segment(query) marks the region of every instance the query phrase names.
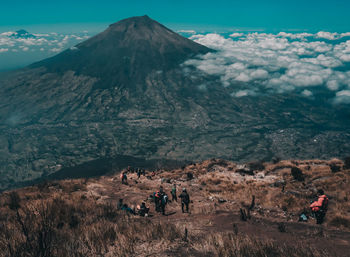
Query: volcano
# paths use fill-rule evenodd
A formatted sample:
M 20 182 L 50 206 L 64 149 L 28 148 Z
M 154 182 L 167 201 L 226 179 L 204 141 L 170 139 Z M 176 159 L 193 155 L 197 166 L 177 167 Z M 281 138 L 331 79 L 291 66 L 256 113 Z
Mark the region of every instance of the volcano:
M 211 50 L 206 47 L 201 45 L 181 36 L 146 16 L 126 19 L 111 25 L 107 30 L 72 48 L 54 57 L 32 65 L 31 68 L 40 67 L 46 67 L 48 71 L 55 72 L 75 71 L 78 74 L 82 74 L 100 79 L 100 85 L 104 87 L 142 82 L 150 72 L 157 70 L 162 71 L 171 69 L 177 66 L 186 60 L 199 54 L 205 54 Z
M 0 188 L 11 187 L 17 183 L 68 171 L 74 174 L 74 167 L 79 167 L 80 174 L 84 163 L 117 163 L 119 159 L 128 160 L 136 157 L 141 166 L 142 160 L 159 160 L 160 166 L 163 160 L 200 160 L 218 157 L 237 161 L 270 160 L 275 156 L 282 158 L 320 158 L 341 157 L 350 152 L 350 126 L 348 122 L 349 110 L 335 108 L 320 101 L 309 100 L 294 94 L 274 94 L 233 98 L 230 94 L 233 89 L 223 87 L 216 77 L 204 74 L 194 68 L 183 66 L 184 61 L 199 55 L 210 54 L 212 50 L 181 36 L 146 16 L 129 18 L 111 25 L 103 32 L 53 57 L 33 64 L 23 69 L 3 75 L 0 79 Z M 102 170 L 114 169 L 113 165 Z

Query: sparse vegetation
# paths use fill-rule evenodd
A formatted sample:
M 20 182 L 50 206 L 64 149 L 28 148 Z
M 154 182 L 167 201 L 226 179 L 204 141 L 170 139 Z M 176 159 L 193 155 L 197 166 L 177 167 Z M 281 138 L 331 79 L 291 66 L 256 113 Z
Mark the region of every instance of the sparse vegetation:
M 55 182 L 46 182 L 40 185 L 4 193 L 0 195 L 0 257 L 11 256 L 53 256 L 180 256 L 316 256 L 336 256 L 322 250 L 328 247 L 315 249 L 312 241 L 308 241 L 307 237 L 318 238 L 330 237 L 334 228 L 350 232 L 350 220 L 348 215 L 350 191 L 348 184 L 350 174 L 345 169 L 335 173 L 330 170 L 331 162 L 341 167 L 342 163 L 335 160 L 328 162 L 316 161 L 294 162 L 282 161 L 277 164 L 265 164 L 264 170 L 250 175 L 239 173 L 240 166 L 225 161 L 222 167 L 214 160 L 215 165 L 208 161 L 171 171 L 158 171 L 151 180 L 146 177 L 139 178 L 133 173 L 128 175 L 129 185 L 121 185 L 119 175 L 98 178 L 70 180 Z M 142 201 L 146 201 L 149 207 L 154 208 L 149 197 L 161 184 L 168 193 L 173 184 L 161 183 L 166 178 L 171 178 L 172 183 L 176 183 L 179 189 L 186 187 L 193 201 L 190 205 L 191 214 L 185 215 L 180 212 L 180 203 L 170 203 L 168 211 L 169 216 L 163 217 L 151 209 L 151 217 L 130 216 L 116 209 L 116 201 L 121 197 L 133 208 Z M 315 225 L 313 220 L 309 220 L 309 225 L 303 230 L 296 230 L 293 224 L 301 211 L 309 215 L 308 207 L 318 188 L 323 188 L 330 197 L 329 209 L 322 228 Z M 270 236 L 262 236 L 255 233 L 255 226 L 259 226 L 260 231 L 270 228 L 276 239 L 272 240 Z M 291 174 L 291 168 L 296 166 L 303 173 L 304 181 L 297 181 Z M 276 185 L 276 181 L 283 181 L 284 189 Z M 186 180 L 189 172 L 193 174 L 193 180 Z M 301 239 L 287 243 L 294 236 Z M 278 237 L 286 237 L 286 245 Z

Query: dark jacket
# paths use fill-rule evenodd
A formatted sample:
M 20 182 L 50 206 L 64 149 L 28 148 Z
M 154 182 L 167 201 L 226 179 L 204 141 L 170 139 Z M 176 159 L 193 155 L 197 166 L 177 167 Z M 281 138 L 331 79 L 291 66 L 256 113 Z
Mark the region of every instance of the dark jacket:
M 190 201 L 190 198 L 188 193 L 186 192 L 182 192 L 179 196 L 180 199 L 181 197 L 182 202 L 187 203 L 191 202 Z

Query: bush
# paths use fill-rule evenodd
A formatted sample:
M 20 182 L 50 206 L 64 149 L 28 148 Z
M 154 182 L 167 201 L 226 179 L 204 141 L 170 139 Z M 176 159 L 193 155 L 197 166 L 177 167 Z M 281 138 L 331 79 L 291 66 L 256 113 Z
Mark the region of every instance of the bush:
M 304 176 L 301 169 L 300 169 L 296 167 L 292 167 L 291 172 L 291 174 L 295 180 L 300 181 L 304 181 Z
M 14 191 L 9 194 L 9 199 L 10 197 L 9 203 L 8 205 L 11 210 L 18 210 L 16 209 L 20 208 L 20 198 L 17 192 Z
M 334 164 L 331 164 L 330 166 L 331 172 L 335 173 L 340 171 L 340 167 Z
M 344 169 L 350 169 L 350 156 L 349 156 L 345 158 L 344 161 Z
M 256 161 L 248 163 L 248 165 L 247 165 L 249 169 L 253 171 L 257 170 L 260 171 L 265 169 L 265 167 L 262 161 Z

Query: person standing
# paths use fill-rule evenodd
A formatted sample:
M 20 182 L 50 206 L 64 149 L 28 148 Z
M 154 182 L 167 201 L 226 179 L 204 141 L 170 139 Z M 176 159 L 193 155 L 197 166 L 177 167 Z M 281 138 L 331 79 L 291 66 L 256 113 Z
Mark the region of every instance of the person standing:
M 188 193 L 187 192 L 186 188 L 183 188 L 182 192 L 179 196 L 180 199 L 181 197 L 181 203 L 182 213 L 184 213 L 184 207 L 186 207 L 186 211 L 187 213 L 189 212 L 189 208 L 190 198 Z
M 177 195 L 176 184 L 174 184 L 171 191 L 172 199 L 172 201 L 176 201 L 177 203 Z

